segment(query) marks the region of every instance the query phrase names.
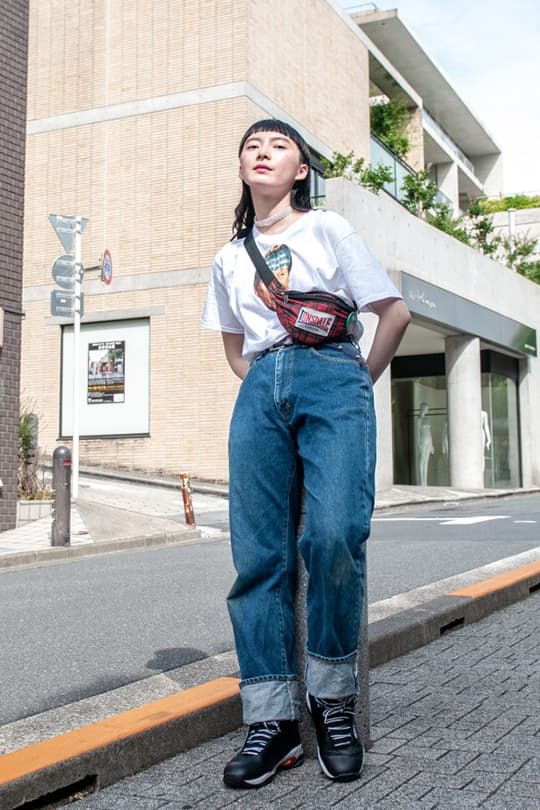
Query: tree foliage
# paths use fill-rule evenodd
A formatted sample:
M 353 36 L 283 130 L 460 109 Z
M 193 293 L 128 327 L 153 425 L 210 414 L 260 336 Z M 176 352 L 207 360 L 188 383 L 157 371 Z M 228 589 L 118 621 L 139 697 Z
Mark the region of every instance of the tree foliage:
M 410 142 L 406 132 L 407 125 L 412 117 L 404 102 L 398 99 L 385 102 L 378 102 L 371 105 L 370 110 L 370 121 L 371 129 L 380 140 L 402 159 L 406 156 L 410 148 Z

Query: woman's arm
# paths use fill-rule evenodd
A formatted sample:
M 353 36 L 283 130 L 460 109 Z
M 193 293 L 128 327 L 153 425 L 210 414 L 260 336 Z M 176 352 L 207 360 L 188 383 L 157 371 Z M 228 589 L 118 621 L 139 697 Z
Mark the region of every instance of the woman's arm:
M 242 351 L 244 338 L 244 334 L 230 333 L 222 332 L 222 336 L 226 358 L 231 369 L 242 381 L 246 375 L 249 368 L 249 362 L 242 357 Z
M 372 345 L 367 359 L 367 363 L 373 382 L 377 380 L 391 361 L 400 343 L 402 337 L 411 319 L 409 311 L 403 300 L 390 298 L 374 302 L 370 305 L 372 310 L 378 315 L 379 320 Z

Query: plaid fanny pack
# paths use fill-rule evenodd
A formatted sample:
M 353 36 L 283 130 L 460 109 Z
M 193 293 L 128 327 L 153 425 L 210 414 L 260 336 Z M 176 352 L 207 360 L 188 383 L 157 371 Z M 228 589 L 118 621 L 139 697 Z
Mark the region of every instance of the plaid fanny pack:
M 272 272 L 257 247 L 251 230 L 245 238 L 245 247 L 263 282 L 271 295 L 279 321 L 296 342 L 310 345 L 343 340 L 353 333 L 357 320 L 356 309 L 338 296 L 324 291 L 303 292 L 285 289 Z

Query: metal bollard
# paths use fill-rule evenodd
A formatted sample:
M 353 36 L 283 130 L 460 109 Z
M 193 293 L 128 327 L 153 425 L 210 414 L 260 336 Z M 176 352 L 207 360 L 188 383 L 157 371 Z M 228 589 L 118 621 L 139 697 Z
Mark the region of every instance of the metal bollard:
M 181 487 L 183 499 L 185 519 L 187 526 L 192 528 L 196 528 L 195 518 L 193 509 L 189 474 L 183 473 L 185 474 L 180 474 Z
M 51 546 L 70 546 L 71 490 L 71 450 L 65 446 L 58 446 L 53 453 L 53 487 L 55 494 L 53 505 L 53 517 L 51 539 Z

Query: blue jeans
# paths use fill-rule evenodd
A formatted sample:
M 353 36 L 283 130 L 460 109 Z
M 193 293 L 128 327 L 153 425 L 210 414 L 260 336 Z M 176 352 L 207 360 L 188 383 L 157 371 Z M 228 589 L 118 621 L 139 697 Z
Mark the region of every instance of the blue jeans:
M 230 475 L 230 521 L 232 552 L 237 578 L 227 599 L 241 672 L 241 693 L 245 723 L 283 719 L 299 719 L 301 704 L 297 676 L 294 633 L 297 531 L 302 485 L 305 492 L 305 523 L 299 546 L 308 573 L 307 612 L 306 687 L 315 697 L 344 697 L 357 691 L 356 658 L 366 576 L 366 547 L 374 501 L 375 425 L 372 384 L 367 366 L 357 351 L 349 344 L 325 344 L 316 348 L 293 345 L 263 353 L 253 363 L 240 389 L 231 422 L 229 445 Z

